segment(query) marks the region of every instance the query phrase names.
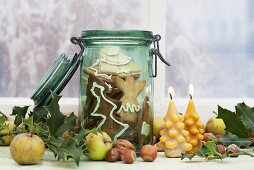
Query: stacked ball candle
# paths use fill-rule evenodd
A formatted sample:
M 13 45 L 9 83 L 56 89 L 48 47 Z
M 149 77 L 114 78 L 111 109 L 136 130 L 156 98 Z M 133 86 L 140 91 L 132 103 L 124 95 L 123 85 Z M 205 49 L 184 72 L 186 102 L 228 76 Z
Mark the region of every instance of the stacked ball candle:
M 156 144 L 158 145 L 157 146 L 160 150 L 163 149 L 166 157 L 180 157 L 182 153 L 186 153 L 184 152 L 189 151 L 192 149 L 192 145 L 188 143 L 189 137 L 189 132 L 184 129 L 183 117 L 179 114 L 177 110 L 173 100 L 172 99 L 174 92 L 173 88 L 171 86 L 169 89 L 170 98 L 168 110 L 164 118 L 164 124 L 161 131 L 159 132 L 161 136 L 160 138 L 160 142 Z
M 195 108 L 194 103 L 193 97 L 194 89 L 192 84 L 190 84 L 189 91 L 190 98 L 187 109 L 184 115 L 184 121 L 185 127 L 183 128 L 189 132 L 189 135 L 190 139 L 188 142 L 192 145 L 192 149 L 187 153 L 194 153 L 197 149 L 201 148 L 202 144 L 203 135 L 204 131 L 204 126 L 200 120 L 200 118 Z

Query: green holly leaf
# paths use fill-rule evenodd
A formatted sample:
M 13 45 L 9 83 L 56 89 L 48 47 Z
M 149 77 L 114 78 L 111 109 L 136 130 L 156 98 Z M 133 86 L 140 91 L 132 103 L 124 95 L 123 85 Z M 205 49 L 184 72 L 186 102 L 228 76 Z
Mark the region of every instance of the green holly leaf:
M 223 143 L 222 144 L 227 146 L 231 144 L 235 144 L 240 147 L 244 146 L 245 147 L 249 147 L 252 142 L 251 139 L 247 138 L 240 138 L 237 136 L 233 134 L 228 133 L 227 132 L 224 136 L 219 139 L 219 142 Z
M 7 127 L 6 123 L 5 125 L 6 117 L 5 115 L 0 115 L 0 131 L 7 128 Z M 0 134 L 0 143 L 5 143 L 5 140 L 1 137 L 5 136 L 5 134 L 1 134 L 1 131 Z
M 15 106 L 12 111 L 12 114 L 11 115 L 15 116 L 14 124 L 17 126 L 19 126 L 22 122 L 26 115 L 27 111 L 29 107 L 30 106 L 18 107 L 20 106 Z
M 48 142 L 52 145 L 54 145 L 54 147 L 59 148 L 65 145 L 64 142 L 65 142 L 64 139 L 60 138 L 57 138 L 53 136 L 51 137 L 50 138 L 50 142 Z
M 47 145 L 49 150 L 51 150 L 53 152 L 55 157 L 57 158 L 57 157 L 62 153 L 58 152 L 58 148 L 60 148 L 64 146 L 64 140 L 62 139 L 56 138 L 53 136 L 45 136 L 41 138 L 43 139 L 43 140 Z M 62 154 L 64 154 L 63 152 Z
M 85 137 L 90 133 L 98 134 L 97 133 L 99 132 L 95 129 L 97 128 L 90 129 L 92 130 L 86 129 L 81 128 L 79 132 L 75 137 L 74 140 L 75 138 L 75 143 L 79 146 L 83 146 L 83 150 L 85 150 Z
M 69 116 L 64 119 L 64 123 L 60 126 L 59 127 L 56 132 L 55 134 L 56 136 L 60 136 L 66 131 L 70 131 L 68 130 L 73 129 L 76 127 L 76 123 L 77 117 L 73 114 L 75 113 L 71 113 Z
M 87 136 L 88 131 L 84 129 L 80 129 L 82 130 L 76 135 L 72 137 L 70 136 L 64 139 L 60 138 L 55 138 L 54 136 L 50 138 L 49 144 L 48 146 L 50 150 L 54 153 L 54 156 L 58 159 L 56 160 L 61 160 L 65 161 L 71 159 L 73 159 L 78 167 L 80 160 L 83 155 L 84 157 L 84 141 L 86 134 Z
M 80 160 L 80 159 L 83 155 L 84 157 L 83 150 L 82 146 L 77 146 L 76 142 L 74 141 L 76 140 L 71 137 L 67 137 L 66 141 L 67 140 L 68 141 L 66 146 L 61 148 L 58 148 L 58 152 L 62 154 L 58 154 L 58 160 L 64 160 L 64 161 L 69 159 L 72 158 L 75 162 L 78 167 Z
M 4 116 L 0 116 L 0 128 L 2 124 L 3 125 L 5 123 L 6 119 L 6 117 Z
M 196 155 L 194 154 L 183 154 L 182 152 L 181 159 L 182 160 L 186 158 L 190 160 L 192 160 L 192 158 Z
M 251 134 L 253 134 L 254 132 L 254 108 L 252 108 L 248 106 L 243 102 L 244 103 L 238 103 L 236 107 L 235 106 L 236 112 L 236 113 L 241 120 L 244 126 L 248 129 Z
M 58 130 L 60 126 L 64 124 L 64 121 L 66 117 L 63 113 L 61 113 L 59 109 L 59 105 L 58 103 L 61 97 L 56 94 L 57 93 L 51 92 L 52 98 L 51 103 L 50 101 L 49 105 L 44 107 L 48 112 L 48 116 L 46 120 L 46 123 L 49 128 L 51 135 L 55 135 Z
M 195 152 L 195 155 L 202 157 L 207 157 L 208 155 L 209 150 L 207 149 L 208 148 L 203 145 L 202 147 Z
M 5 143 L 5 141 L 1 136 L 0 139 L 0 143 Z
M 205 143 L 204 144 L 204 145 L 193 154 L 182 154 L 181 160 L 185 158 L 188 158 L 190 161 L 195 155 L 198 156 L 203 157 L 207 159 L 208 160 L 219 159 L 223 159 L 223 157 L 221 153 L 219 152 L 217 147 L 216 144 L 218 142 L 217 139 L 213 139 Z
M 34 129 L 34 133 L 38 134 L 42 134 L 43 133 L 45 135 L 49 134 L 49 130 L 48 132 L 47 130 L 43 128 L 44 126 L 42 122 L 38 122 L 40 123 L 36 123 Z
M 218 142 L 217 139 L 213 139 L 209 141 L 204 144 L 195 154 L 199 156 L 204 157 L 208 160 L 217 159 L 222 159 L 223 157 L 220 152 L 219 152 L 217 147 L 216 144 Z
M 208 149 L 208 151 L 216 155 L 221 153 L 218 152 L 217 145 L 216 147 L 217 140 L 211 140 L 207 142 L 203 145 Z
M 45 122 L 48 114 L 48 111 L 43 107 L 39 107 L 41 108 L 38 108 L 34 110 L 31 112 L 30 112 L 29 116 L 33 116 L 34 122 L 37 123 L 41 122 Z
M 33 116 L 30 117 L 26 119 L 24 119 L 24 122 L 27 127 L 28 127 L 28 131 L 31 133 L 33 133 L 34 129 L 34 127 Z
M 238 118 L 237 114 L 226 109 L 221 108 L 223 107 L 218 106 L 218 114 L 217 118 L 222 118 L 226 126 L 225 130 L 236 135 L 241 138 L 247 138 L 248 136 L 248 129 L 246 129 L 239 117 Z

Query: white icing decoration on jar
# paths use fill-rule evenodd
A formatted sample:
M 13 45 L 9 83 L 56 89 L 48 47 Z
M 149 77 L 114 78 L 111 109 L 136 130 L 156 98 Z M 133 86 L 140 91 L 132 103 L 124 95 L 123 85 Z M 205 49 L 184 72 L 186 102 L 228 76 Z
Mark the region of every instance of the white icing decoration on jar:
M 95 63 L 91 66 L 89 68 L 94 71 L 95 71 L 94 75 L 97 76 L 105 78 L 110 80 L 112 77 L 112 75 L 103 74 L 99 74 L 98 70 L 94 68 L 95 66 L 99 65 L 100 61 L 98 58 Z
M 126 131 L 129 127 L 129 125 L 127 124 L 125 124 L 117 120 L 113 117 L 113 114 L 114 112 L 117 108 L 116 104 L 106 98 L 103 93 L 105 89 L 103 86 L 99 85 L 95 82 L 93 82 L 93 86 L 92 86 L 91 90 L 90 90 L 94 97 L 95 96 L 97 100 L 97 103 L 94 110 L 92 111 L 91 116 L 99 116 L 103 118 L 103 119 L 98 126 L 97 129 L 100 129 L 105 122 L 107 118 L 105 115 L 98 113 L 97 114 L 98 107 L 99 109 L 101 99 L 100 96 L 97 95 L 94 90 L 95 88 L 99 88 L 100 89 L 100 93 L 103 99 L 107 102 L 113 106 L 113 107 L 110 112 L 110 118 L 116 123 L 124 127 L 121 131 L 114 136 L 114 141 Z
M 120 71 L 116 72 L 118 74 L 123 73 L 127 73 L 127 74 L 131 72 L 127 69 L 121 69 Z
M 121 106 L 119 110 L 116 112 L 119 113 L 123 110 L 125 112 L 130 112 L 134 113 L 135 112 L 139 112 L 141 109 L 140 105 L 130 104 L 131 103 L 126 103 L 126 104 Z
M 131 60 L 131 58 L 127 56 L 117 56 L 111 57 L 107 56 L 107 57 L 102 59 L 101 61 L 107 63 L 111 65 L 114 65 L 119 66 L 128 64 Z
M 113 89 L 112 88 L 111 84 L 109 84 L 105 82 L 105 83 L 108 87 L 109 89 Z
M 131 60 L 131 58 L 127 56 L 120 54 L 120 47 L 118 46 L 104 46 L 106 47 L 102 47 L 100 51 L 101 62 L 103 62 L 107 63 L 111 65 L 115 65 L 117 66 L 124 65 L 128 64 Z
M 101 55 L 105 55 L 112 56 L 118 55 L 120 51 L 120 47 L 118 46 L 106 46 L 102 47 L 100 51 Z

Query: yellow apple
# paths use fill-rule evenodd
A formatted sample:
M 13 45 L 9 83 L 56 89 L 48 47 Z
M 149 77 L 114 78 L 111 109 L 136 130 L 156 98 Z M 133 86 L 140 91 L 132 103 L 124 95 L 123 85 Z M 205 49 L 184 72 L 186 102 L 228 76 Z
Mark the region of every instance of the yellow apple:
M 225 133 L 225 129 L 226 127 L 223 120 L 215 117 L 213 117 L 209 119 L 206 125 L 206 132 L 209 133 L 213 133 L 215 135 L 219 135 L 223 136 Z
M 159 137 L 159 132 L 161 129 L 164 123 L 164 121 L 162 117 L 154 117 L 153 128 L 153 135 L 157 137 Z
M 38 163 L 42 158 L 44 154 L 45 150 L 45 146 L 43 140 L 38 136 L 34 134 L 27 133 L 23 133 L 16 136 L 15 136 L 10 145 L 10 152 L 13 159 L 19 164 L 25 164 L 29 165 Z
M 98 132 L 97 134 L 91 133 L 89 133 L 86 137 L 86 141 L 85 141 L 88 152 L 86 155 L 90 160 L 104 160 L 106 157 L 107 153 L 112 147 L 112 141 L 110 137 L 107 133 L 104 132 L 100 133 Z
M 0 131 L 0 133 L 5 134 L 9 134 L 11 135 L 7 135 L 1 138 L 5 139 L 4 140 L 4 142 L 0 141 L 0 146 L 7 145 L 5 146 L 10 145 L 11 142 L 14 137 L 14 135 L 10 133 L 14 132 L 13 131 L 15 127 L 14 121 L 12 120 L 6 120 L 5 123 L 5 125 L 9 125 L 7 126 L 6 127 L 6 128 Z

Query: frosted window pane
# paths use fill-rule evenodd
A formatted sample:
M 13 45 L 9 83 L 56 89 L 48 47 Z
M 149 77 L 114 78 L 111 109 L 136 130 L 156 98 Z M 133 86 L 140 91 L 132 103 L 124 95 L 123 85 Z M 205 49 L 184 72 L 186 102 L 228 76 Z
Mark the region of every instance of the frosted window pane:
M 82 30 L 91 29 L 141 29 L 144 25 L 144 17 L 147 13 L 145 9 L 144 1 L 140 0 L 127 0 L 123 1 L 115 0 L 78 0 L 80 1 L 67 0 L 63 1 L 59 0 L 29 0 L 23 1 L 7 0 L 0 0 L 0 6 L 2 6 L 0 13 L 0 96 L 15 97 L 30 97 L 35 87 L 53 62 L 61 53 L 65 52 L 72 55 L 75 52 L 79 52 L 79 49 L 70 43 L 69 39 L 73 36 L 80 36 Z M 79 87 L 79 70 L 64 90 L 63 95 L 66 97 L 78 97 Z
M 189 83 L 193 83 L 195 88 L 195 96 L 200 97 L 254 97 L 254 30 L 254 10 L 253 1 L 249 0 L 185 0 L 168 0 L 166 7 L 166 58 L 173 65 L 166 70 L 166 86 L 171 85 L 175 87 L 178 97 L 186 97 Z

